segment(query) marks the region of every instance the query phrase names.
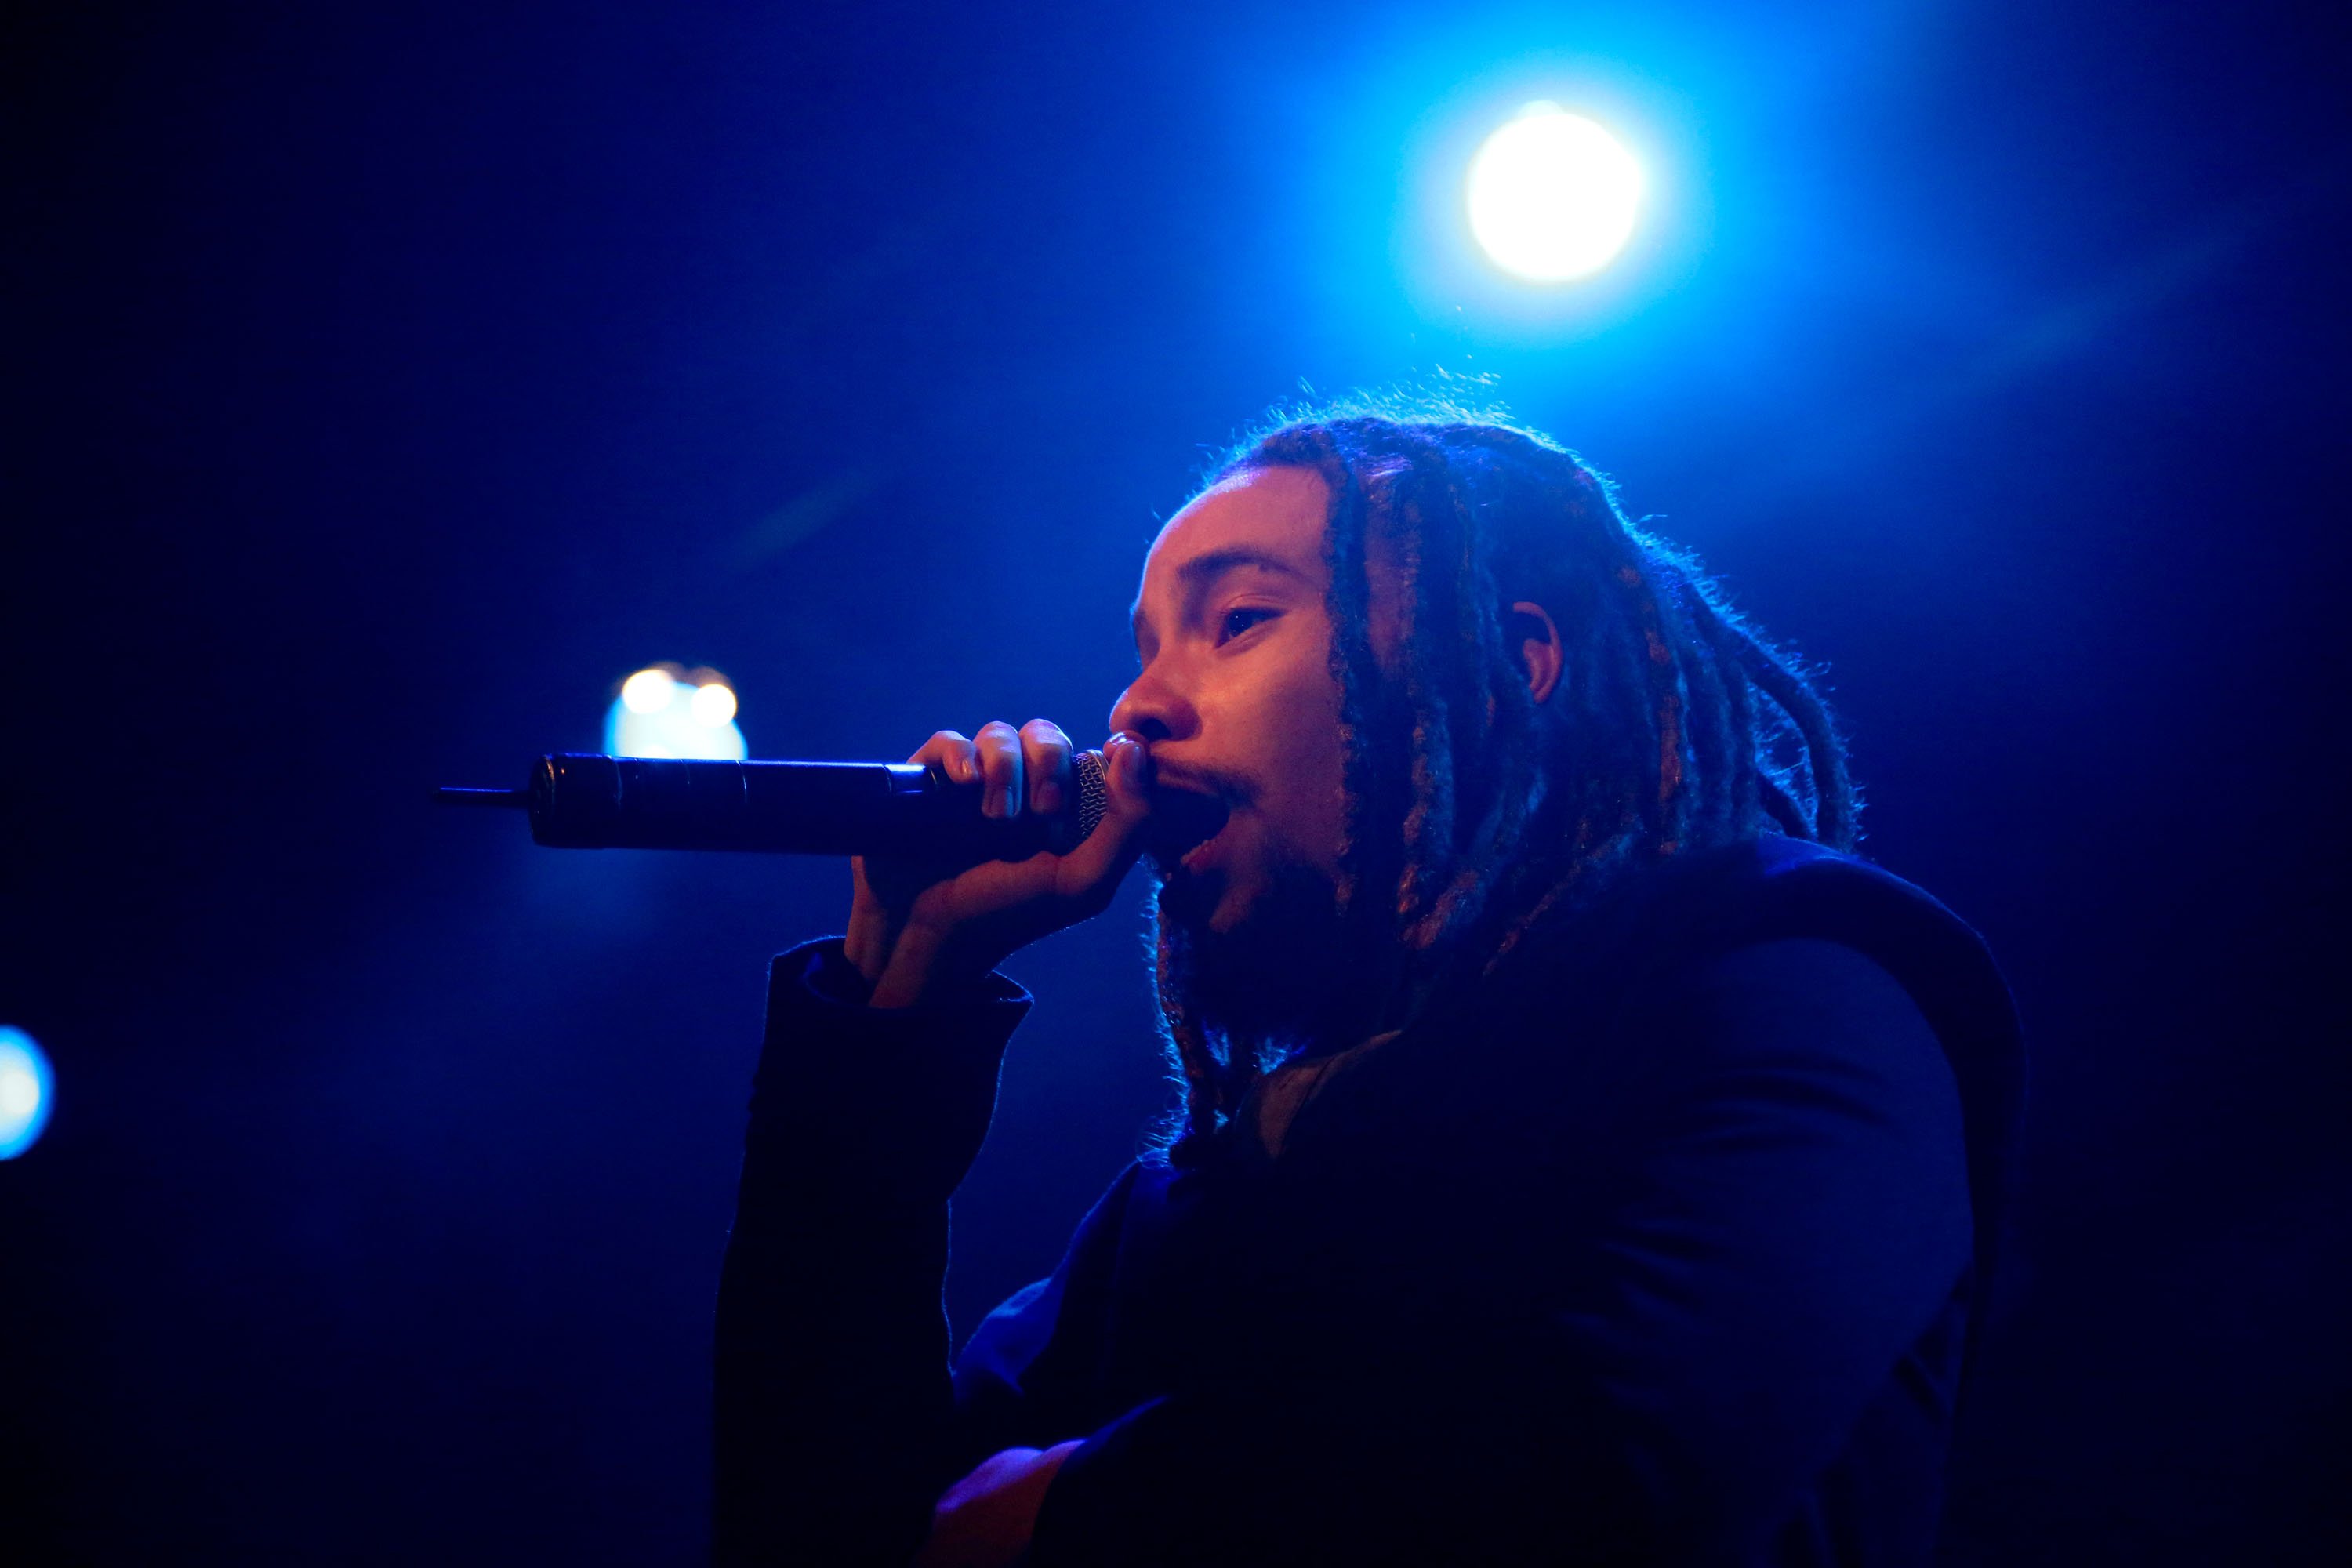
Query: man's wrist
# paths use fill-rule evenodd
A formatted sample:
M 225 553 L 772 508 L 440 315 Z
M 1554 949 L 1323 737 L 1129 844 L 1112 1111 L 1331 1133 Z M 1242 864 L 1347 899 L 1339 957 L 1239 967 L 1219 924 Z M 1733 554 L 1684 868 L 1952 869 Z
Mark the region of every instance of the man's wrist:
M 982 994 L 993 963 L 963 945 L 921 928 L 910 926 L 901 931 L 880 974 L 875 980 L 866 1005 L 877 1008 L 899 1008 L 933 1004 Z

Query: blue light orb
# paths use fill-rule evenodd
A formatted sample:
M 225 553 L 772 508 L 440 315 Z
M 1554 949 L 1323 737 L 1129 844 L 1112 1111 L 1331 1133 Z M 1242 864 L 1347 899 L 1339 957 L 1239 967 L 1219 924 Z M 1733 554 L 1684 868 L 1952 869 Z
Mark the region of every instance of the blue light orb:
M 36 1040 L 20 1029 L 0 1025 L 0 1160 L 13 1158 L 26 1152 L 39 1139 L 48 1121 L 53 1098 L 54 1079 L 49 1063 Z
M 1470 163 L 1467 190 L 1468 216 L 1475 237 L 1497 265 L 1517 276 L 1538 282 L 1564 282 L 1595 273 L 1617 255 L 1632 234 L 1643 188 L 1643 172 L 1631 155 L 1600 124 L 1549 102 L 1531 104 L 1488 137 Z
M 746 740 L 733 721 L 738 708 L 734 691 L 714 670 L 687 672 L 670 666 L 654 666 L 639 670 L 625 681 L 607 712 L 604 747 L 609 754 L 637 757 L 744 760 L 748 754 Z

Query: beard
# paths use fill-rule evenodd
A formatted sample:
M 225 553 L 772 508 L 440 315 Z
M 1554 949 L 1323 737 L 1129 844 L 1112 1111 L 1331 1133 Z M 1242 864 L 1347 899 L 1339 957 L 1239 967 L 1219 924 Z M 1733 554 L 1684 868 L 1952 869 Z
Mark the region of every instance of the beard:
M 1336 886 L 1329 878 L 1305 866 L 1279 867 L 1241 921 L 1220 931 L 1182 891 L 1162 883 L 1154 893 L 1153 910 L 1171 960 L 1161 980 L 1162 1005 L 1181 1007 L 1213 1035 L 1223 1037 L 1234 1060 L 1265 1065 L 1297 1051 L 1353 1043 L 1351 1038 L 1338 1038 L 1371 988 L 1361 984 L 1361 965 L 1349 963 L 1347 924 L 1339 913 Z
M 1222 1037 L 1233 1062 L 1265 1067 L 1294 1054 L 1347 1047 L 1370 1034 L 1386 1019 L 1410 976 L 1388 918 L 1402 866 L 1402 782 L 1410 776 L 1410 731 L 1394 694 L 1382 694 L 1367 726 L 1388 765 L 1374 767 L 1360 824 L 1366 847 L 1356 870 L 1361 881 L 1354 909 L 1342 912 L 1337 881 L 1297 845 L 1276 838 L 1264 846 L 1270 861 L 1257 894 L 1232 924 L 1221 931 L 1214 921 L 1223 888 L 1181 868 L 1181 852 L 1224 823 L 1178 815 L 1174 839 L 1145 851 L 1155 875 L 1151 908 L 1170 959 L 1159 984 L 1163 1009 L 1184 1011 L 1213 1038 Z M 1191 782 L 1229 800 L 1252 801 L 1258 795 L 1246 780 L 1195 773 Z

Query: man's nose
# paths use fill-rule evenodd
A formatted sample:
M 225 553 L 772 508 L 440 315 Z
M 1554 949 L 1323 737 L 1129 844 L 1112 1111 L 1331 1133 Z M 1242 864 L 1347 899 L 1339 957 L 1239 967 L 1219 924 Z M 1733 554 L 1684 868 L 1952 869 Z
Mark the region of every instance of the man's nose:
M 1124 691 L 1112 709 L 1109 720 L 1111 731 L 1126 731 L 1154 742 L 1185 737 L 1197 727 L 1197 717 L 1192 706 L 1162 676 L 1149 668 Z

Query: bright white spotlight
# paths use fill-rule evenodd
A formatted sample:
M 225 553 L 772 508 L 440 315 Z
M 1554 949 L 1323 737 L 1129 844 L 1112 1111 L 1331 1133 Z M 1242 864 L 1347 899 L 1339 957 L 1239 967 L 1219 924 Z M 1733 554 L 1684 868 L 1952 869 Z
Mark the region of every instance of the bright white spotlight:
M 13 1026 L 0 1026 L 0 1160 L 10 1159 L 28 1150 L 40 1136 L 48 1120 L 53 1096 L 53 1074 L 45 1055 L 30 1036 Z
M 666 708 L 676 699 L 677 683 L 668 671 L 659 668 L 646 668 L 629 677 L 621 689 L 621 700 L 631 712 L 641 714 L 656 713 Z
M 604 748 L 609 754 L 638 757 L 742 760 L 749 755 L 746 741 L 733 721 L 737 709 L 736 694 L 722 680 L 708 679 L 697 687 L 680 681 L 662 667 L 640 669 L 626 680 L 607 712 Z
M 1468 220 L 1480 244 L 1499 266 L 1518 276 L 1543 282 L 1565 281 L 1596 272 L 1617 254 L 1632 233 L 1643 188 L 1642 170 L 1628 153 L 1601 125 L 1549 103 L 1535 103 L 1489 136 L 1471 163 L 1467 193 Z
M 712 681 L 695 688 L 689 705 L 691 715 L 698 723 L 713 728 L 729 724 L 737 713 L 738 704 L 734 692 L 724 683 Z

